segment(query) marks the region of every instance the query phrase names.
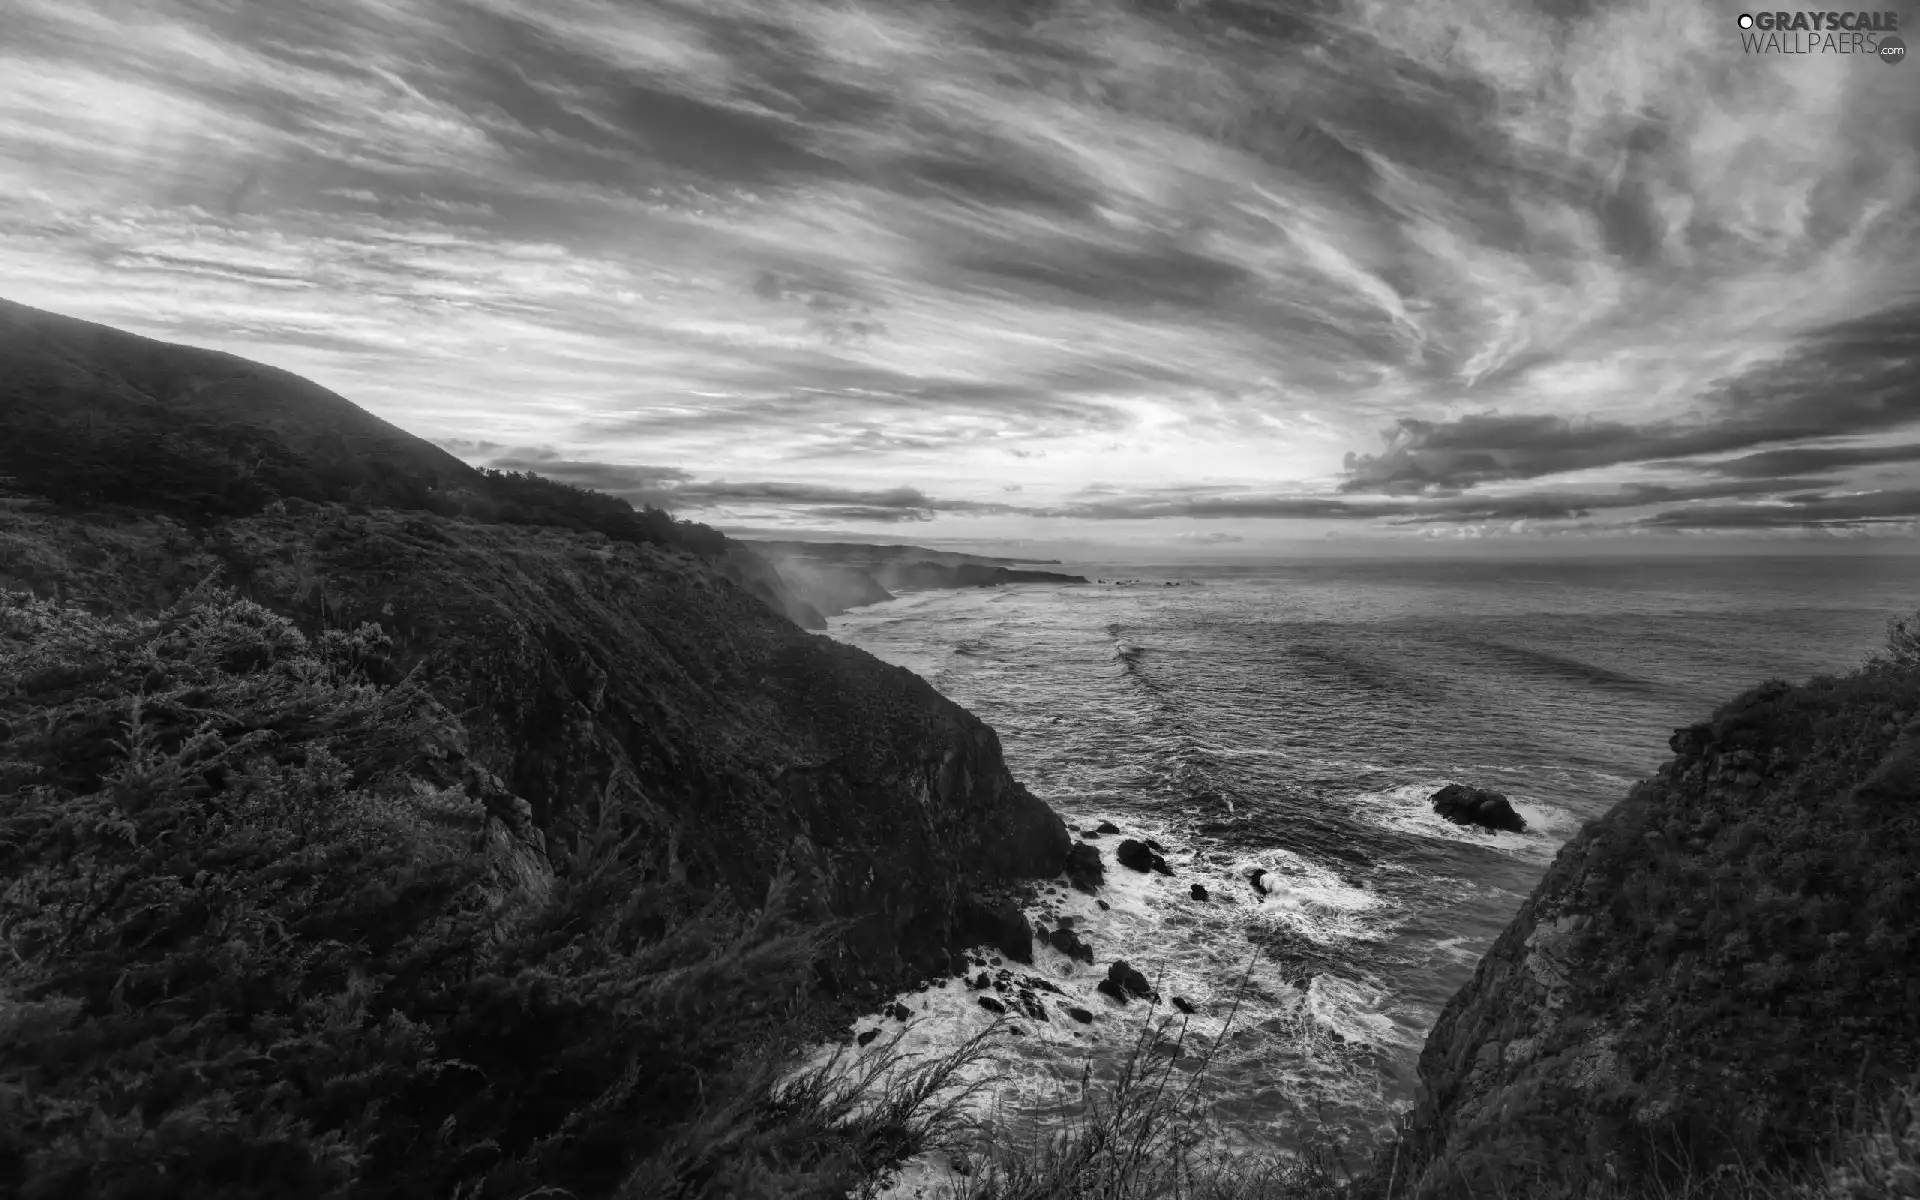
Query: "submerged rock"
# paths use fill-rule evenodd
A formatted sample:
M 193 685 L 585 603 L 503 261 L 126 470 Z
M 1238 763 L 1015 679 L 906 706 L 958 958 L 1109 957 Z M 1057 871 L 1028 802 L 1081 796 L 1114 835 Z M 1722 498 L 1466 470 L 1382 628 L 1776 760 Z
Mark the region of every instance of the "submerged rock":
M 1209 899 L 1209 892 L 1202 884 L 1193 883 L 1190 890 L 1191 898 L 1197 901 L 1205 901 Z
M 1174 996 L 1171 1001 L 1174 1007 L 1184 1014 L 1192 1014 L 1196 1012 L 1196 1006 L 1186 999 L 1179 996 Z
M 1074 1020 L 1083 1024 L 1091 1024 L 1094 1018 L 1091 1011 L 1083 1007 L 1069 1006 L 1065 1010 Z
M 1109 821 L 1101 821 L 1097 827 L 1097 832 L 1101 834 L 1114 834 L 1120 832 L 1119 828 L 1113 823 Z
M 1263 868 L 1256 868 L 1248 874 L 1248 881 L 1255 891 L 1263 896 L 1269 894 L 1272 890 L 1265 881 L 1269 873 Z
M 1006 1005 L 999 1000 L 988 996 L 977 997 L 978 1004 L 984 1009 L 997 1015 L 1006 1013 Z
M 1433 811 L 1455 823 L 1514 833 L 1526 832 L 1525 820 L 1513 809 L 1505 796 L 1499 793 L 1452 783 L 1431 796 Z

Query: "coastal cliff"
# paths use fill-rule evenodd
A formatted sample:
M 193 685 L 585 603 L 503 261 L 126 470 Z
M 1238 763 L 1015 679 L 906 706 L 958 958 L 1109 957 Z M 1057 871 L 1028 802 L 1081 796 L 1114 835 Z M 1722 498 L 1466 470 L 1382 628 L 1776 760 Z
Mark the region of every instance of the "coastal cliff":
M 51 1195 L 524 1195 L 539 1187 L 652 1196 L 726 1193 L 736 1176 L 783 1194 L 833 1194 L 911 1143 L 861 1134 L 858 1116 L 775 1098 L 767 1071 L 820 1020 L 947 966 L 974 913 L 1014 883 L 1065 869 L 1071 843 L 1062 820 L 1009 774 L 993 731 L 911 673 L 797 627 L 819 622 L 758 556 L 714 531 L 531 476 L 478 472 L 310 383 L 234 358 L 0 305 L 0 593 L 0 878 L 0 921 L 14 951 L 0 975 L 0 1189 Z
M 1832 1148 L 1835 1132 L 1920 1065 L 1920 664 L 1892 659 L 1839 678 L 1759 686 L 1671 739 L 1674 757 L 1607 814 L 1575 835 L 1431 1031 L 1419 1063 L 1421 1091 L 1402 1138 L 1381 1157 L 1365 1194 L 1436 1199 L 1500 1194 L 1560 1198 L 1651 1194 L 1720 1169 L 1791 1169 Z

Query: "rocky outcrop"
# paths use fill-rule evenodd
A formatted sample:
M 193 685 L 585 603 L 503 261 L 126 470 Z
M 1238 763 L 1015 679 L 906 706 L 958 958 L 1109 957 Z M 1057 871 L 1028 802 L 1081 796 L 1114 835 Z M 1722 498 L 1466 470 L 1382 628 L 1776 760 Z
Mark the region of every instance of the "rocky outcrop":
M 1123 839 L 1116 848 L 1116 858 L 1121 864 L 1141 873 L 1152 872 L 1170 876 L 1173 872 L 1154 843 L 1131 839 Z
M 1044 934 L 1043 940 L 1064 955 L 1092 966 L 1094 959 L 1093 948 L 1074 930 L 1063 925 Z
M 1122 1004 L 1127 1004 L 1131 998 L 1147 998 L 1154 994 L 1151 985 L 1143 973 L 1123 960 L 1118 960 L 1111 964 L 1107 975 L 1097 986 L 1097 990 Z
M 1017 904 L 1007 899 L 987 900 L 967 894 L 961 901 L 959 908 L 959 924 L 963 937 L 998 948 L 1015 961 L 1030 964 L 1033 960 L 1034 931 Z
M 1519 833 L 1526 830 L 1525 821 L 1512 807 L 1506 796 L 1499 793 L 1452 783 L 1436 792 L 1430 797 L 1434 812 L 1457 824 L 1475 826 L 1492 830 Z
M 1421 1093 L 1404 1138 L 1382 1156 L 1373 1188 L 1386 1183 L 1391 1155 L 1401 1197 L 1431 1200 L 1506 1192 L 1544 1199 L 1654 1193 L 1683 1161 L 1702 1173 L 1721 1163 L 1784 1164 L 1827 1149 L 1834 1113 L 1920 1066 L 1920 721 L 1920 670 L 1882 667 L 1798 687 L 1770 683 L 1672 737 L 1673 760 L 1574 837 L 1431 1031 L 1420 1060 Z
M 1075 889 L 1091 894 L 1104 884 L 1104 866 L 1098 848 L 1083 842 L 1077 842 L 1070 847 L 1066 869 L 1066 873 L 1070 883 Z

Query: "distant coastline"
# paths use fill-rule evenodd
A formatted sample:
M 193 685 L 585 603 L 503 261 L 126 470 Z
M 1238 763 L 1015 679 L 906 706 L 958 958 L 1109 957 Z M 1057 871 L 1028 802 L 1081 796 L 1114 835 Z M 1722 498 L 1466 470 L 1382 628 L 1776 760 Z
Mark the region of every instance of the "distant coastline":
M 746 540 L 742 543 L 774 568 L 790 592 L 824 618 L 896 598 L 896 593 L 925 590 L 992 587 L 1016 583 L 1088 583 L 1084 576 L 1031 568 L 1058 565 L 1058 560 L 1020 560 L 937 550 L 913 545 Z

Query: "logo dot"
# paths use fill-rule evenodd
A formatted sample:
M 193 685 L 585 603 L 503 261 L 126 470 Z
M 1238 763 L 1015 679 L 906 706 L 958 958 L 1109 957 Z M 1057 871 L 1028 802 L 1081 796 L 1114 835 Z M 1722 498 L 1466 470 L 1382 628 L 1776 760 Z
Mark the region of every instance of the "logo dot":
M 1906 47 L 1904 41 L 1897 36 L 1888 36 L 1881 39 L 1878 46 L 1878 55 L 1883 62 L 1894 63 L 1902 62 L 1906 56 Z
M 1754 18 L 1749 14 L 1741 14 L 1738 18 L 1737 25 L 1743 30 L 1752 28 L 1754 24 Z

